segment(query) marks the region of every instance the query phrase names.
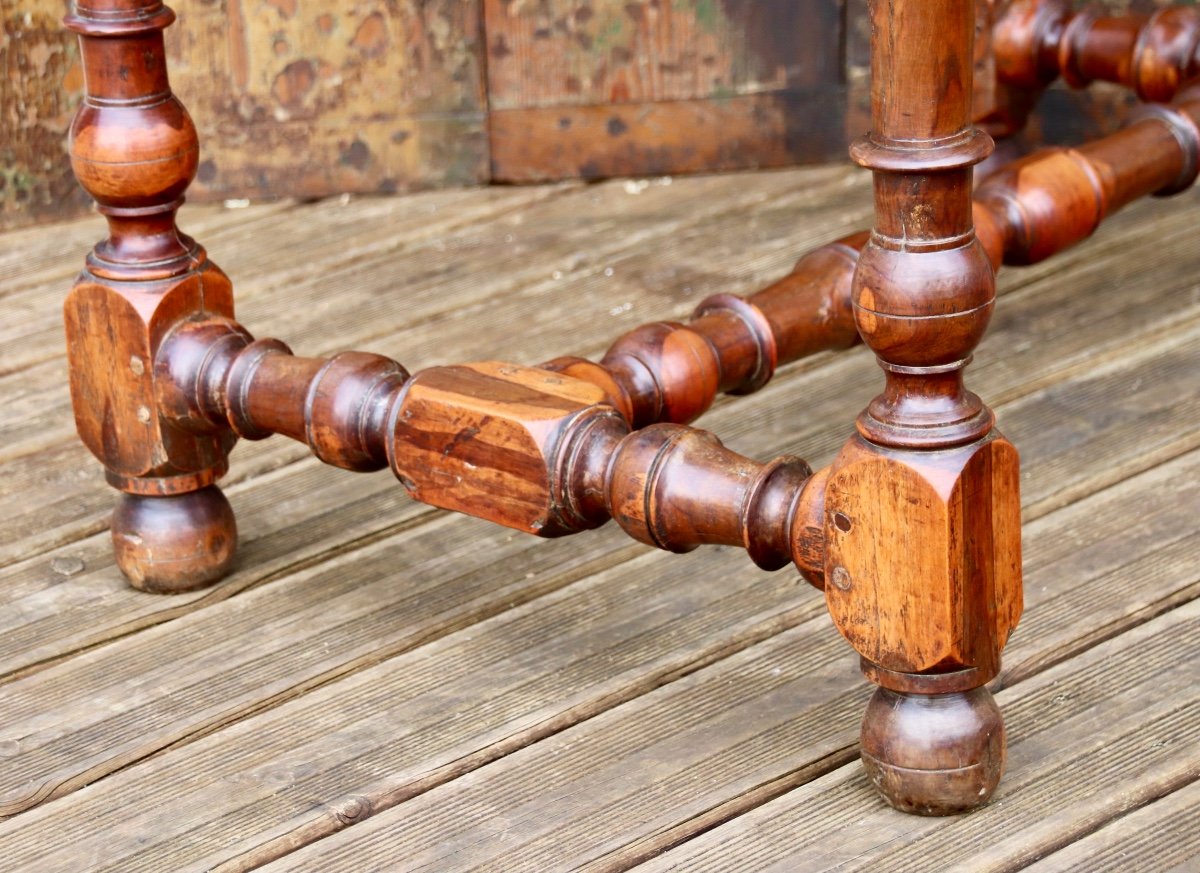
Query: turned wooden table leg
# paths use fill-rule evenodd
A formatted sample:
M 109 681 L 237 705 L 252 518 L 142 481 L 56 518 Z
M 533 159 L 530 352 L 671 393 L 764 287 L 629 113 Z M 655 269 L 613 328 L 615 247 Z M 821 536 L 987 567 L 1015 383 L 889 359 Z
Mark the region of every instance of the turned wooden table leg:
M 885 372 L 886 388 L 859 417 L 856 433 L 833 463 L 825 496 L 826 598 L 835 624 L 862 656 L 865 675 L 880 686 L 867 709 L 862 732 L 862 762 L 887 801 L 899 809 L 924 814 L 950 814 L 987 802 L 1003 771 L 1006 740 L 999 712 L 985 684 L 998 673 L 1001 648 L 1020 615 L 1020 519 L 1017 451 L 993 428 L 993 413 L 963 385 L 963 371 L 988 324 L 994 301 L 994 271 L 972 230 L 971 167 L 991 152 L 991 139 L 971 126 L 973 7 L 971 0 L 878 0 L 872 3 L 873 132 L 852 147 L 852 157 L 875 173 L 875 228 L 858 264 L 853 292 L 858 330 Z
M 117 563 L 136 588 L 169 593 L 199 587 L 217 580 L 232 563 L 236 542 L 234 514 L 215 482 L 224 472 L 233 438 L 229 430 L 188 430 L 162 416 L 157 399 L 157 352 L 174 327 L 196 317 L 233 318 L 231 283 L 195 242 L 178 231 L 174 217 L 198 165 L 198 136 L 186 111 L 169 90 L 161 30 L 173 21 L 174 13 L 156 0 L 87 0 L 65 20 L 79 36 L 87 91 L 70 131 L 73 172 L 109 222 L 109 236 L 95 247 L 66 301 L 65 316 L 73 402 L 78 431 L 84 443 L 105 465 L 109 482 L 122 492 L 111 524 Z

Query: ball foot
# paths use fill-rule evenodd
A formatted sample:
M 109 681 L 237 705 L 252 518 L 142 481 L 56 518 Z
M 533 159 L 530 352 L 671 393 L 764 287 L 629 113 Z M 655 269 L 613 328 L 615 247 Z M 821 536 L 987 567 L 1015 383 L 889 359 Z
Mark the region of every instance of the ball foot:
M 1004 769 L 1006 749 L 1004 728 L 1000 713 L 991 692 L 984 686 L 969 691 L 932 695 L 910 694 L 878 687 L 869 703 L 863 720 L 861 754 L 865 769 L 884 799 L 898 810 L 921 815 L 938 816 L 965 812 L 986 804 L 997 785 Z
M 222 578 L 234 561 L 237 538 L 235 519 L 230 504 L 218 487 L 211 485 L 198 490 L 171 496 L 148 496 L 122 493 L 113 514 L 111 527 L 116 563 L 135 589 L 154 593 L 179 593 L 207 586 Z

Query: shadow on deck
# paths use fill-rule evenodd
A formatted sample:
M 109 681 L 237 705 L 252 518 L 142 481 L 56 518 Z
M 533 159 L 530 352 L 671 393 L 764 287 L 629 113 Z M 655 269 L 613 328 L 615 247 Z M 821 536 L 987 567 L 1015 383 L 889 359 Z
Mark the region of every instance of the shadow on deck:
M 967 376 L 1024 455 L 1026 611 L 998 683 L 1011 737 L 1008 774 L 991 806 L 971 816 L 933 820 L 895 814 L 875 797 L 855 758 L 858 723 L 869 690 L 816 593 L 789 570 L 768 575 L 731 549 L 667 556 L 631 542 L 615 529 L 546 542 L 411 503 L 388 475 L 360 476 L 322 467 L 282 438 L 239 446 L 226 485 L 244 537 L 237 570 L 213 590 L 162 598 L 129 591 L 111 562 L 106 526 L 112 498 L 98 466 L 73 436 L 58 303 L 101 228 L 95 219 L 0 235 L 0 397 L 0 532 L 0 868 L 31 871 L 244 869 L 427 870 L 860 870 L 1005 869 L 1196 870 L 1200 856 L 1200 478 L 1200 195 L 1129 208 L 1087 244 L 1041 266 L 1002 274 L 997 317 Z M 613 337 L 646 320 L 682 318 L 707 294 L 752 291 L 785 272 L 803 251 L 870 224 L 869 178 L 858 170 L 830 168 L 656 181 L 430 193 L 398 198 L 183 210 L 183 224 L 236 281 L 240 319 L 262 336 L 283 336 L 302 355 L 370 348 L 410 366 L 498 358 L 530 363 L 569 353 L 596 356 Z M 828 463 L 882 379 L 862 349 L 786 367 L 763 392 L 719 403 L 699 422 L 743 455 L 804 454 L 816 467 Z

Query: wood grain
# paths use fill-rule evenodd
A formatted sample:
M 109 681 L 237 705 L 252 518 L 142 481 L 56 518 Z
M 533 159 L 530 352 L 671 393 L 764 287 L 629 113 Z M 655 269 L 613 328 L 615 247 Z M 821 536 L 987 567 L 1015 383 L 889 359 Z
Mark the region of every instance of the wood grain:
M 854 725 L 843 722 L 865 696 L 853 680 L 853 665 L 825 626 L 813 621 L 462 778 L 282 859 L 273 869 L 364 869 L 403 859 L 402 868 L 505 869 L 621 869 L 664 848 L 660 834 L 678 841 L 714 823 L 704 814 L 722 802 L 773 780 L 784 791 L 790 774 L 800 781 L 814 776 L 812 765 L 824 758 L 835 766 L 845 760 L 840 751 L 853 743 Z M 1156 780 L 1163 773 L 1153 766 L 1165 758 L 1165 779 L 1176 780 L 1196 764 L 1194 747 L 1184 742 L 1152 746 L 1175 730 L 1190 738 L 1198 699 L 1185 682 L 1200 656 L 1200 614 L 1195 603 L 1128 632 L 1129 642 L 1115 641 L 1002 694 L 1026 751 L 1015 741 L 1009 792 L 1023 788 L 1039 796 L 1022 822 L 1028 827 L 1044 814 L 1045 791 L 1062 791 L 1068 780 L 1050 776 L 1056 762 L 1074 761 L 1073 775 L 1090 765 L 1114 780 L 1141 772 Z M 883 852 L 899 851 L 889 838 L 898 833 L 922 834 L 936 829 L 931 820 L 902 815 L 870 800 L 871 787 L 855 763 L 762 807 L 764 811 L 802 795 L 808 819 L 779 821 L 753 812 L 746 818 L 771 829 L 738 831 L 740 820 L 684 845 L 678 869 L 691 869 L 703 858 L 715 869 L 758 869 L 770 859 L 781 869 L 808 869 L 806 853 L 846 862 L 868 846 Z M 1040 563 L 1030 567 L 1030 625 L 1021 629 L 1029 646 L 1046 651 L 1056 643 L 1037 633 L 1035 603 L 1047 592 L 1106 585 L 1108 580 Z M 1116 504 L 1163 481 L 1153 475 L 1124 483 L 1121 494 L 1104 492 L 1044 520 L 1039 537 L 1056 538 L 1097 505 Z M 1183 696 L 1157 693 L 1142 685 L 1131 702 L 1133 676 L 1114 710 L 1096 705 L 1111 698 L 1107 683 L 1120 667 L 1136 676 L 1162 674 Z M 983 846 L 1007 852 L 1014 841 L 967 839 L 948 826 L 937 851 L 967 861 Z M 945 821 L 950 827 L 986 819 L 1002 829 L 1008 821 L 1003 793 L 995 806 L 980 814 Z M 1104 720 L 1112 719 L 1111 737 L 1134 745 L 1110 760 L 1103 753 Z M 915 869 L 929 862 L 924 842 L 909 845 Z M 1064 722 L 1083 743 L 1057 743 L 1054 736 Z M 1170 472 L 1187 477 L 1200 461 L 1195 453 Z M 1184 562 L 1175 567 L 1177 585 L 1196 581 Z M 1086 633 L 1094 616 L 1076 616 L 1075 630 Z M 1132 553 L 1110 548 L 1109 560 L 1122 562 Z M 845 840 L 829 840 L 830 826 L 847 831 Z M 1162 591 L 1147 585 L 1141 596 L 1157 597 Z M 1079 803 L 1101 795 L 1079 791 Z M 1172 627 L 1176 646 L 1161 636 Z M 684 820 L 695 828 L 668 830 Z M 1138 738 L 1144 723 L 1154 736 Z M 1200 495 L 1193 484 L 1189 501 Z
M 862 806 L 870 788 L 856 768 L 845 767 L 645 865 L 647 870 L 874 870 L 882 863 L 899 872 L 928 869 L 929 858 L 982 871 L 1016 869 L 1110 820 L 1195 780 L 1199 701 L 1189 677 L 1200 659 L 1200 602 L 1191 602 L 998 696 L 1007 706 L 1014 732 L 1009 775 L 994 804 L 974 815 L 941 821 L 913 819 L 879 808 L 864 816 Z M 834 826 L 842 838 L 836 843 L 814 838 Z M 1158 851 L 1170 851 L 1165 846 L 1145 859 L 1157 868 Z M 1120 696 L 1107 691 L 1113 681 L 1122 684 Z
M 396 606 L 409 612 L 422 598 L 412 599 L 415 592 L 396 590 L 391 581 L 396 572 L 406 572 L 414 581 L 429 578 L 429 583 L 439 586 L 429 591 L 442 591 L 439 600 L 456 596 L 451 592 L 464 582 L 471 585 L 487 584 L 488 569 L 496 557 L 510 554 L 507 550 L 513 547 L 519 550 L 511 553 L 511 557 L 502 560 L 509 567 L 532 543 L 523 539 L 511 545 L 497 544 L 489 546 L 496 532 L 459 519 L 445 519 L 432 527 L 423 526 L 412 532 L 345 556 L 327 569 L 318 567 L 185 620 L 179 632 L 172 629 L 174 625 L 161 628 L 150 635 L 144 633 L 112 646 L 104 647 L 91 655 L 72 660 L 54 670 L 42 672 L 10 687 L 14 701 L 27 700 L 33 711 L 60 711 L 52 701 L 66 692 L 68 709 L 60 710 L 63 725 L 77 723 L 69 703 L 70 693 L 61 689 L 76 687 L 82 690 L 96 687 L 96 677 L 106 676 L 114 679 L 110 693 L 114 695 L 113 706 L 119 706 L 124 712 L 111 721 L 112 716 L 95 725 L 81 728 L 94 733 L 95 739 L 82 745 L 98 748 L 110 742 L 101 737 L 123 738 L 121 746 L 102 752 L 87 769 L 79 769 L 79 760 L 71 749 L 79 748 L 79 740 L 61 740 L 63 752 L 56 752 L 54 742 L 33 753 L 33 758 L 26 759 L 27 766 L 40 759 L 45 767 L 51 760 L 58 759 L 61 775 L 50 781 L 56 790 L 70 790 L 81 778 L 93 778 L 113 767 L 145 755 L 156 746 L 198 736 L 257 711 L 266 701 L 263 700 L 264 689 L 269 693 L 273 686 L 259 680 L 260 687 L 254 687 L 255 671 L 272 670 L 271 664 L 279 658 L 292 665 L 289 686 L 292 690 L 279 692 L 281 700 L 311 687 L 304 681 L 297 685 L 298 658 L 300 652 L 310 652 L 328 645 L 336 638 L 328 636 L 334 625 L 345 629 L 338 634 L 352 631 L 349 642 L 357 646 L 374 646 L 329 672 L 333 663 L 328 658 L 345 658 L 345 654 L 335 655 L 333 650 L 324 649 L 324 655 L 305 669 L 316 669 L 323 682 L 387 656 L 388 651 L 402 651 L 413 644 L 404 642 L 407 639 L 427 638 L 388 619 L 383 626 L 370 623 L 363 628 L 357 626 L 363 619 L 353 619 L 354 612 L 366 608 L 374 612 L 385 608 L 380 604 L 403 593 L 403 598 Z M 1126 562 L 1137 560 L 1143 555 L 1152 555 L 1167 540 L 1175 544 L 1165 554 L 1163 572 L 1139 578 L 1143 594 L 1137 595 L 1126 586 L 1120 589 L 1120 597 L 1106 597 L 1104 607 L 1118 625 L 1126 615 L 1137 616 L 1137 605 L 1156 602 L 1179 585 L 1177 574 L 1194 559 L 1195 544 L 1188 536 L 1191 515 L 1177 512 L 1179 506 L 1195 500 L 1194 483 L 1199 480 L 1188 472 L 1190 466 L 1178 469 L 1178 462 L 1132 483 L 1096 495 L 1063 511 L 1061 517 L 1058 514 L 1043 519 L 1029 534 L 1034 538 L 1027 551 L 1032 567 L 1031 574 L 1037 571 L 1036 580 L 1079 579 L 1082 588 L 1071 590 L 1062 607 L 1046 613 L 1060 623 L 1057 633 L 1042 633 L 1037 626 L 1018 634 L 1017 640 L 1027 639 L 1035 647 L 1032 653 L 1026 653 L 1015 643 L 1012 656 L 1020 658 L 1026 676 L 1034 663 L 1039 669 L 1045 669 L 1045 658 L 1070 648 L 1071 641 L 1092 632 L 1095 614 L 1075 607 L 1070 604 L 1097 601 L 1097 590 L 1111 593 L 1116 587 L 1107 581 L 1107 574 L 1125 575 Z M 236 646 L 248 660 L 238 672 L 243 675 L 245 703 L 229 708 L 233 700 L 226 688 L 218 683 L 210 689 L 207 677 L 212 669 L 227 672 L 225 660 L 216 653 L 231 642 L 231 634 L 236 638 L 243 623 L 247 633 L 258 634 L 264 620 L 264 609 L 279 616 L 280 627 L 304 627 L 307 629 L 286 650 L 296 654 L 263 654 L 267 662 L 257 665 L 254 647 Z M 473 576 L 462 577 L 462 583 L 455 582 L 451 590 L 445 590 L 445 582 L 436 582 L 436 573 L 426 578 L 424 571 L 403 571 L 394 556 L 405 555 L 405 560 L 427 554 L 429 566 L 437 567 L 437 555 L 446 548 L 447 536 L 461 543 L 462 553 L 454 555 L 455 566 L 462 567 L 476 549 L 487 560 L 480 565 L 478 582 L 468 582 Z M 1144 533 L 1136 540 L 1125 539 L 1120 550 L 1103 550 L 1095 547 L 1112 539 L 1112 532 L 1124 524 L 1120 507 L 1146 500 L 1138 495 L 1158 493 L 1166 482 L 1182 483 L 1191 490 L 1175 494 L 1173 499 L 1164 502 L 1160 510 L 1146 517 L 1141 528 Z M 1070 381 L 1050 387 L 1011 408 L 1002 408 L 1001 415 L 1016 426 L 1029 422 L 1022 430 L 1037 434 L 1047 423 L 1064 415 L 1054 396 L 1071 396 L 1076 383 Z M 128 703 L 118 703 L 118 700 L 129 700 L 126 683 L 120 677 L 127 675 L 132 678 L 145 673 L 145 664 L 163 664 L 163 682 L 183 682 L 194 691 L 183 696 L 183 702 L 169 703 L 181 696 L 182 691 L 173 692 L 156 704 L 153 696 L 133 698 L 139 706 L 127 711 Z M 772 391 L 741 401 L 741 404 L 713 414 L 719 421 L 744 411 L 771 394 L 811 397 L 811 394 L 800 386 L 806 383 L 815 386 L 823 383 L 832 387 L 829 368 L 818 369 L 796 384 L 788 385 L 785 381 Z M 661 563 L 661 557 L 645 556 L 651 562 L 644 571 L 631 568 L 604 575 L 606 579 L 628 578 L 627 574 L 632 573 L 632 578 L 658 581 L 656 584 L 667 584 L 666 579 L 679 579 L 679 585 L 686 585 L 693 574 L 688 564 L 679 565 L 678 572 L 674 563 Z M 1086 421 L 1097 409 L 1097 398 L 1118 393 L 1145 378 L 1137 364 L 1108 386 L 1106 392 L 1080 391 L 1081 398 L 1090 398 L 1079 410 L 1068 414 L 1073 418 Z M 425 783 L 405 783 L 362 790 L 369 799 L 369 808 L 374 810 L 413 793 L 414 785 L 429 786 Z M 832 448 L 836 441 L 837 404 L 849 412 L 852 403 L 833 390 L 827 403 L 830 405 L 817 421 L 828 422 L 822 428 L 829 433 L 821 441 Z M 324 716 L 291 717 L 286 707 L 270 714 L 271 721 L 280 725 L 279 730 L 294 730 L 297 724 L 312 725 L 311 731 L 328 730 Z M 334 685 L 311 700 L 312 707 L 326 707 L 332 720 L 340 718 L 340 690 Z M 755 577 L 735 568 L 745 567 L 744 556 L 728 555 L 720 560 L 728 562 L 729 571 L 716 570 L 713 578 L 728 579 L 728 577 L 751 580 Z M 1075 470 L 1081 481 L 1103 482 L 1108 467 L 1103 455 L 1098 455 L 1094 465 Z M 123 791 L 121 779 L 147 779 L 152 785 L 159 772 L 151 761 L 145 766 L 150 769 L 134 768 L 104 791 Z M 330 827 L 340 827 L 335 813 L 297 826 L 299 833 L 314 835 Z M 541 575 L 562 559 L 549 553 L 542 564 L 537 556 L 541 551 L 530 554 L 528 559 L 536 561 L 529 570 L 537 574 L 536 587 L 545 583 Z M 1126 427 L 1133 432 L 1142 429 L 1133 406 L 1127 414 L 1135 417 L 1118 421 L 1111 420 L 1101 429 L 1100 434 L 1115 428 Z M 390 684 L 379 687 L 375 703 L 370 706 L 395 706 L 398 699 L 407 699 L 391 690 Z M 121 719 L 136 718 L 142 725 L 160 725 L 148 732 L 144 730 L 135 739 L 128 731 L 117 727 Z M 440 770 L 440 767 L 450 767 L 449 760 L 439 758 L 434 763 L 421 764 L 413 772 L 427 772 L 431 768 L 444 773 L 445 779 L 462 772 L 458 769 Z M 179 648 L 181 638 L 177 635 L 183 627 L 197 626 L 184 638 L 195 641 L 195 655 Z M 811 632 L 824 631 L 832 653 L 837 653 L 835 641 L 828 635 L 828 628 L 822 618 L 809 627 Z M 263 740 L 262 754 L 269 756 L 278 735 L 273 727 Z M 213 809 L 221 808 L 228 800 L 223 788 L 215 787 L 212 796 Z M 1095 562 L 1073 570 L 1079 550 L 1095 557 Z M 362 729 L 374 730 L 373 724 L 394 724 L 393 718 L 383 716 L 370 718 Z M 179 773 L 207 772 L 211 766 L 180 765 Z M 248 732 L 236 731 L 227 742 L 240 745 L 247 742 Z M 795 743 L 782 743 L 778 749 L 790 763 Z M 566 548 L 562 555 L 572 555 L 583 541 L 552 545 Z M 1066 536 L 1069 531 L 1087 530 L 1091 541 L 1081 543 L 1077 536 Z M 362 750 L 353 745 L 351 757 L 356 768 L 362 765 Z M 524 739 L 513 740 L 520 747 L 544 734 L 519 734 Z M 1176 373 L 1191 373 L 1192 361 L 1177 362 Z M 271 839 L 270 845 L 277 847 L 288 843 L 291 838 L 281 834 Z M 388 638 L 397 640 L 396 644 L 383 642 L 379 635 L 386 625 L 392 625 Z M 547 627 L 561 627 L 572 623 L 546 616 Z M 807 682 L 808 668 L 796 666 L 797 681 Z M 559 725 L 577 721 L 570 706 Z M 1036 301 L 1045 302 L 1038 293 L 1025 295 L 1027 306 Z M 155 649 L 171 650 L 172 661 L 153 653 Z M 673 597 L 680 598 L 681 607 L 691 602 L 681 589 Z M 784 702 L 777 704 L 781 720 L 789 716 Z M 494 757 L 482 749 L 477 749 L 482 757 L 475 759 L 480 763 Z M 512 598 L 518 589 L 501 590 L 500 596 Z M 251 852 L 251 857 L 260 857 L 251 851 L 255 840 L 247 840 L 245 851 Z M 445 632 L 458 625 L 437 620 Z M 208 754 L 208 746 L 198 743 L 196 754 Z M 794 597 L 789 586 L 779 591 L 784 598 Z M 79 793 L 79 803 L 86 805 L 91 794 Z M 841 675 L 848 684 L 846 687 L 853 687 L 848 670 Z M 295 616 L 308 616 L 306 619 L 286 618 L 293 610 L 300 610 Z M 181 663 L 190 663 L 192 658 L 198 666 L 183 670 Z M 1034 478 L 1041 478 L 1034 460 L 1031 468 Z M 771 408 L 777 405 L 773 400 L 764 400 L 763 408 Z M 197 707 L 201 700 L 209 700 L 212 708 Z M 809 601 L 809 608 L 820 612 L 819 604 Z M 38 689 L 54 696 L 44 701 Z M 257 815 L 262 811 L 257 806 L 246 807 Z M 1046 448 L 1055 446 L 1055 440 L 1047 439 Z M 440 695 L 431 704 L 438 711 Z M 229 755 L 230 751 L 213 751 L 211 754 Z M 581 712 L 594 713 L 598 710 L 585 707 Z M 350 795 L 359 796 L 359 789 L 348 790 Z M 195 814 L 179 815 L 182 822 Z M 378 573 L 378 582 L 371 582 L 372 574 Z M 1141 366 L 1148 366 L 1153 358 L 1142 361 Z M 97 712 L 94 699 L 88 709 Z M 716 555 L 709 553 L 705 560 L 714 560 Z M 822 769 L 804 771 L 810 776 Z M 241 758 L 231 757 L 237 767 Z M 479 534 L 485 534 L 482 549 Z M 523 640 L 528 633 L 514 635 Z M 490 638 L 483 634 L 482 645 Z M 464 632 L 467 636 L 475 636 L 471 631 Z M 344 568 L 354 568 L 352 575 Z M 845 760 L 838 756 L 833 763 Z M 25 815 L 15 821 L 26 821 Z M 200 839 L 195 833 L 189 839 Z M 422 650 L 414 650 L 415 658 Z M 539 669 L 546 665 L 537 661 Z M 202 629 L 211 625 L 211 632 Z M 863 361 L 864 370 L 870 362 Z M 191 797 L 186 791 L 180 796 Z M 184 754 L 184 749 L 172 754 Z M 585 566 L 581 572 L 590 572 Z M 1153 409 L 1147 412 L 1154 417 Z M 405 675 L 402 669 L 397 676 Z M 1036 381 L 1036 373 L 1030 374 Z M 1188 462 L 1194 465 L 1194 457 Z M 201 694 L 200 700 L 193 695 Z M 608 549 L 614 541 L 609 540 Z
M 1200 819 L 1200 780 L 1117 818 L 1100 829 L 1028 866 L 1031 873 L 1046 873 L 1085 869 L 1097 873 L 1126 870 L 1140 859 L 1153 858 L 1158 869 L 1172 873 L 1184 873 L 1200 861 L 1200 831 L 1194 824 Z

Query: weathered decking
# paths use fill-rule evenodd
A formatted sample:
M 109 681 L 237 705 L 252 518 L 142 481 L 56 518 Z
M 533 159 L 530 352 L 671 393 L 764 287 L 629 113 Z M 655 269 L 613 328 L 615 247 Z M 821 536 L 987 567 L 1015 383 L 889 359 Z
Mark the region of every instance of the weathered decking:
M 1010 729 L 1010 768 L 994 803 L 975 815 L 934 821 L 895 814 L 875 798 L 855 758 L 858 721 L 869 690 L 816 593 L 792 571 L 764 574 L 734 549 L 664 555 L 629 541 L 617 528 L 546 542 L 411 503 L 387 474 L 360 476 L 322 467 L 282 437 L 239 447 L 226 483 L 244 543 L 236 573 L 213 590 L 167 598 L 130 591 L 113 566 L 105 523 L 113 499 L 99 468 L 73 436 L 58 305 L 101 225 L 97 219 L 0 235 L 0 816 L 0 870 L 296 870 L 449 870 L 845 870 L 1180 870 L 1200 870 L 1200 301 L 1200 193 L 1131 207 L 1088 244 L 1039 267 L 1003 273 L 997 315 L 968 375 L 1024 456 L 1026 613 L 1008 649 L 999 695 Z M 833 168 L 652 182 L 444 192 L 396 198 L 184 210 L 184 224 L 236 281 L 240 318 L 258 335 L 283 337 L 301 354 L 365 347 L 410 367 L 496 357 L 531 364 L 564 353 L 592 354 L 641 321 L 682 317 L 708 293 L 749 291 L 780 275 L 808 248 L 869 224 L 869 179 L 857 170 Z M 882 379 L 862 349 L 788 367 L 760 394 L 720 403 L 700 422 L 745 455 L 799 454 L 826 465 Z

